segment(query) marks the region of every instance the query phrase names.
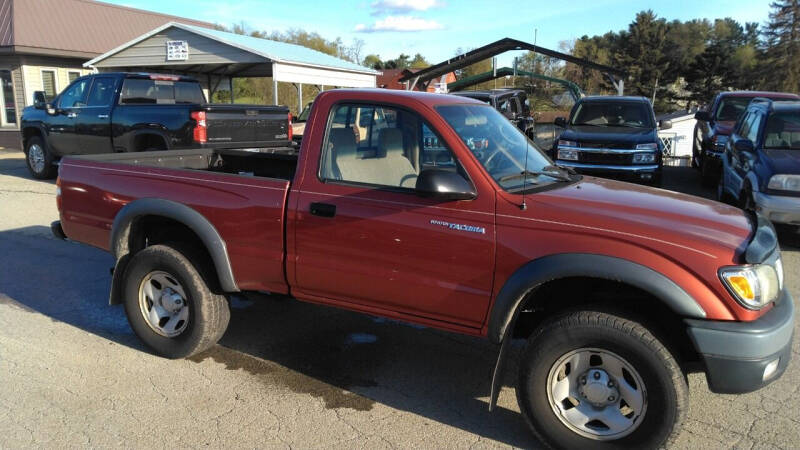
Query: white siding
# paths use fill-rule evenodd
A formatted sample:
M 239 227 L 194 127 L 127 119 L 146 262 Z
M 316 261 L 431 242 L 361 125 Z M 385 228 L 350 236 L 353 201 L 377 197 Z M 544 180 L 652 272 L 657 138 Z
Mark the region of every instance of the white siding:
M 280 82 L 286 82 L 343 87 L 376 87 L 376 76 L 372 74 L 368 74 L 349 72 L 282 63 L 273 63 L 273 75 L 274 79 Z

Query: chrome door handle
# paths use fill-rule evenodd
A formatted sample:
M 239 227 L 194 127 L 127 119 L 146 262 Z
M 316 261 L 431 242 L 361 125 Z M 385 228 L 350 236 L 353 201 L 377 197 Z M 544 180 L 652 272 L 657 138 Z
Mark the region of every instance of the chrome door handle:
M 77 117 L 77 113 L 71 112 L 67 114 L 68 119 L 69 118 L 73 118 Z
M 105 119 L 109 118 L 109 115 L 107 114 L 99 114 L 97 117 L 101 119 Z

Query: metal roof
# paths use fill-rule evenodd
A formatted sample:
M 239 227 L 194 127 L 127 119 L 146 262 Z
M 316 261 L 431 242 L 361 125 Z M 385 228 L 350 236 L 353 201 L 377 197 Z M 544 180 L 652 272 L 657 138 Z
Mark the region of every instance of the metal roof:
M 213 26 L 209 23 L 132 8 L 88 0 L 0 0 L 0 46 L 11 47 L 16 53 L 25 53 L 90 58 L 102 53 L 110 47 L 117 46 L 145 32 L 169 22 L 179 21 L 197 26 Z
M 624 76 L 626 71 L 603 65 L 570 55 L 511 38 L 504 38 L 432 66 L 401 78 L 401 82 L 409 81 L 415 79 L 423 83 L 441 76 L 452 71 L 466 67 L 510 50 L 527 50 L 583 66 L 598 70 L 604 73 Z
M 206 28 L 175 22 L 171 22 L 146 33 L 99 56 L 84 64 L 84 66 L 90 66 L 171 27 L 176 27 L 266 58 L 274 62 L 301 65 L 377 75 L 379 72 L 322 52 L 298 45 Z

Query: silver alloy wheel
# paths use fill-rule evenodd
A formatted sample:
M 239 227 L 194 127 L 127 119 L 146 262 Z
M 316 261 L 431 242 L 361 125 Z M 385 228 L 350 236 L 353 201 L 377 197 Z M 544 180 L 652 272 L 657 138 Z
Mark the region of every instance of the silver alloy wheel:
M 554 413 L 563 424 L 579 435 L 595 440 L 609 440 L 622 438 L 630 434 L 642 423 L 647 407 L 647 395 L 645 386 L 640 375 L 626 360 L 612 352 L 597 348 L 581 348 L 565 354 L 554 363 L 550 370 L 547 381 L 547 390 L 548 400 Z
M 175 277 L 164 271 L 154 271 L 149 273 L 143 278 L 139 290 L 139 303 L 141 312 L 146 322 L 152 330 L 164 337 L 174 337 L 182 333 L 187 327 L 189 320 L 189 308 L 185 291 Z
M 43 172 L 45 168 L 45 156 L 44 149 L 38 144 L 32 144 L 28 150 L 28 161 L 31 167 L 37 174 Z

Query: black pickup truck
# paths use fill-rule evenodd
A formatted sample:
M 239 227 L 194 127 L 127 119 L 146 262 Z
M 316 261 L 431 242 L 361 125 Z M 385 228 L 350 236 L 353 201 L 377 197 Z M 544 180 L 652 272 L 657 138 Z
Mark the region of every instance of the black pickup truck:
M 55 175 L 55 164 L 64 155 L 182 149 L 202 147 L 259 149 L 272 151 L 290 147 L 292 138 L 291 118 L 288 108 L 281 106 L 268 106 L 216 104 L 207 103 L 199 82 L 195 79 L 183 76 L 140 73 L 100 73 L 77 78 L 49 103 L 41 92 L 34 93 L 34 104 L 23 111 L 21 123 L 21 137 L 28 167 L 33 176 L 40 179 L 51 178 Z
M 662 157 L 663 145 L 658 136 L 658 130 L 671 128 L 672 124 L 669 120 L 657 121 L 650 101 L 642 97 L 591 96 L 580 99 L 574 106 L 568 119 L 561 117 L 556 118 L 555 125 L 564 128 L 552 151 L 554 160 L 557 165 L 571 168 L 581 173 L 607 176 L 657 185 L 661 184 L 663 161 Z

